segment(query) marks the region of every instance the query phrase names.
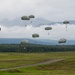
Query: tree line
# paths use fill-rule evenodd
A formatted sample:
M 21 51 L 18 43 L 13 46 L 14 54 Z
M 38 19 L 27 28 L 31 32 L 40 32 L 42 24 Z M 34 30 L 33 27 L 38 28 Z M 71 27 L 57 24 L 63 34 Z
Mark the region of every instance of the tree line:
M 0 44 L 0 52 L 56 52 L 60 51 L 58 52 L 71 51 L 75 51 L 75 45 L 43 45 L 37 44 L 39 45 L 35 44 Z

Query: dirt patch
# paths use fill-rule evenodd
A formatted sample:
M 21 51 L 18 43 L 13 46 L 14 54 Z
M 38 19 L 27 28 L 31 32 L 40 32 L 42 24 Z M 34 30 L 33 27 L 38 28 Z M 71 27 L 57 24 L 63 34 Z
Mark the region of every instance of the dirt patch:
M 22 71 L 15 69 L 11 69 L 13 70 L 7 70 L 8 73 L 22 73 Z
M 48 60 L 48 61 L 40 62 L 40 63 L 36 63 L 36 64 L 25 65 L 25 66 L 17 66 L 17 67 L 13 67 L 13 68 L 5 68 L 5 69 L 0 69 L 1 71 L 5 71 L 6 70 L 10 72 L 15 72 L 16 71 L 16 72 L 19 72 L 18 70 L 15 70 L 15 69 L 18 69 L 18 68 L 26 68 L 26 67 L 32 67 L 32 66 L 40 66 L 40 65 L 46 65 L 46 64 L 54 63 L 65 59 L 53 59 L 53 60 Z M 13 69 L 14 69 L 14 70 Z

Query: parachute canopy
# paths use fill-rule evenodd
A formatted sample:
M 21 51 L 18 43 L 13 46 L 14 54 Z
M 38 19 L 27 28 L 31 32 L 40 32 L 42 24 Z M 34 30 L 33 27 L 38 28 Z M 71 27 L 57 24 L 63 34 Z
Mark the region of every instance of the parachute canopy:
M 67 40 L 64 38 L 63 38 L 59 40 L 58 43 L 66 43 Z
M 35 18 L 35 16 L 33 15 L 29 15 L 29 18 Z
M 64 21 L 63 24 L 69 24 L 69 21 Z
M 22 39 L 21 44 L 29 44 L 29 41 L 27 40 L 23 40 Z
M 52 27 L 45 27 L 45 30 L 52 30 Z
M 39 34 L 35 34 L 37 33 L 33 34 L 32 35 L 33 38 L 38 38 L 39 36 Z
M 31 19 L 27 16 L 22 16 L 21 19 L 24 20 L 29 20 Z

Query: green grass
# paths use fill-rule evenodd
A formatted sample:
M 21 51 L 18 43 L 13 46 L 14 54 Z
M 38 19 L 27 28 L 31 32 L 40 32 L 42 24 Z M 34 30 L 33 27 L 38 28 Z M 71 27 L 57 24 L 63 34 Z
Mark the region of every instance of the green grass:
M 31 64 L 37 63 L 43 61 L 51 59 L 51 57 L 50 59 L 47 55 L 47 52 L 46 54 L 42 53 L 38 54 L 40 53 L 0 53 L 0 68 L 4 68 L 11 67 L 21 66 Z
M 38 63 L 38 62 L 54 59 L 62 58 L 66 59 L 58 62 L 57 62 L 45 65 L 43 65 L 32 67 L 23 68 L 10 70 L 4 71 L 0 71 L 0 74 L 3 75 L 75 75 L 75 52 L 53 52 L 49 53 L 0 53 L 0 68 L 2 68 L 11 67 L 24 65 Z

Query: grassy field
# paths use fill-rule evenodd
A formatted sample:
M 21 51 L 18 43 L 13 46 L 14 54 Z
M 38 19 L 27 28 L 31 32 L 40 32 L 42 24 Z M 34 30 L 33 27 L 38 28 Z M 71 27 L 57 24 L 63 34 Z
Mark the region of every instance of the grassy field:
M 51 52 L 49 53 L 0 53 L 0 69 L 3 68 L 9 68 L 19 66 L 24 66 L 22 65 L 26 66 L 25 65 L 37 63 L 49 60 L 54 59 L 64 58 L 66 60 L 64 60 L 57 62 L 49 64 L 32 67 L 29 67 L 25 68 L 15 69 L 4 71 L 0 71 L 0 74 L 3 75 L 75 75 L 75 52 Z

